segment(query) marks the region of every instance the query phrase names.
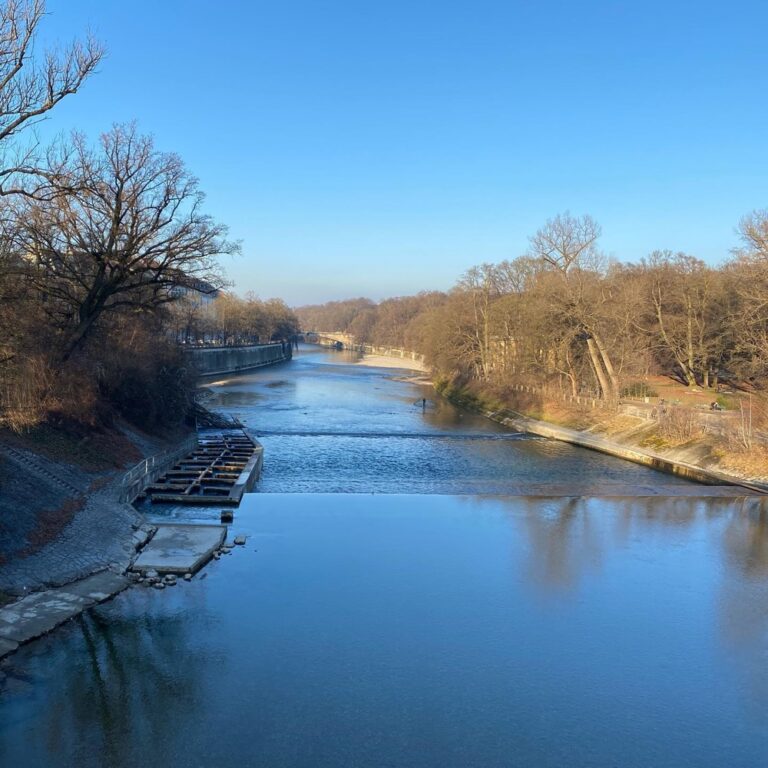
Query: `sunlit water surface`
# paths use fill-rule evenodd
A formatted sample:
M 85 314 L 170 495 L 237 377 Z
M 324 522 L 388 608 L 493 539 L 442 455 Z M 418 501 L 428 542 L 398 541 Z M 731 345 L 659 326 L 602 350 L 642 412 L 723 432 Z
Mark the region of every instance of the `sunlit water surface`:
M 262 492 L 311 492 L 491 494 L 515 493 L 521 484 L 577 484 L 580 490 L 607 492 L 628 485 L 680 485 L 686 482 L 621 460 L 554 441 L 520 435 L 481 416 L 459 410 L 435 394 L 431 387 L 408 382 L 409 372 L 367 368 L 354 364 L 351 353 L 303 351 L 289 364 L 210 383 L 215 395 L 209 405 L 237 415 L 265 446 L 265 469 L 258 489 Z
M 607 484 L 668 482 L 647 470 L 539 440 L 478 439 L 501 434 L 495 426 L 432 402 L 425 413 L 413 404 L 421 392 L 387 372 L 337 366 L 332 358 L 307 356 L 296 363 L 221 384 L 218 395 L 265 435 L 268 471 L 259 494 L 248 495 L 236 514 L 233 532 L 247 534 L 247 544 L 208 566 L 194 581 L 161 591 L 134 588 L 11 656 L 0 667 L 0 766 L 300 766 L 309 768 L 387 766 L 511 766 L 750 767 L 768 765 L 768 516 L 753 502 L 723 499 L 535 498 L 452 495 L 487 490 L 502 494 L 509 475 Z M 166 516 L 213 520 L 217 510 L 171 511 Z M 330 431 L 410 437 L 329 437 Z

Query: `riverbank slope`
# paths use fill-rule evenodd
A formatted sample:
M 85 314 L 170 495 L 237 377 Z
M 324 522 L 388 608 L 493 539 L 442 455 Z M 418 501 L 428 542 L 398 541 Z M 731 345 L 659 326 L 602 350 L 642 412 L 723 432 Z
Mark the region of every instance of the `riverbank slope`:
M 700 482 L 715 484 L 729 483 L 768 493 L 768 449 L 757 441 L 749 448 L 735 444 L 722 435 L 709 433 L 697 433 L 695 437 L 677 439 L 661 434 L 657 423 L 628 415 L 591 407 L 569 407 L 562 403 L 547 402 L 514 392 L 503 398 L 479 388 L 460 387 L 437 379 L 434 384 L 437 391 L 456 405 L 473 410 L 509 427 L 596 450 Z
M 175 445 L 187 433 L 153 437 L 122 424 L 118 428 L 81 435 L 68 430 L 42 427 L 24 435 L 17 435 L 7 431 L 0 432 L 0 591 L 7 596 L 17 596 L 72 582 L 104 569 L 126 566 L 135 553 L 137 545 L 146 539 L 147 527 L 141 514 L 120 499 L 120 486 L 125 470 L 147 456 L 159 453 Z

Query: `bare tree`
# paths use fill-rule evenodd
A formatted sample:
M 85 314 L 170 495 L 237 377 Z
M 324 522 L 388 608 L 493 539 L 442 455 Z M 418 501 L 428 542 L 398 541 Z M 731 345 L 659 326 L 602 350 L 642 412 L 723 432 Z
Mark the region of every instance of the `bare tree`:
M 555 269 L 565 274 L 574 267 L 585 269 L 593 268 L 597 256 L 596 243 L 601 234 L 601 228 L 590 216 L 572 217 L 568 211 L 549 220 L 530 239 L 531 253 L 534 257 L 542 260 Z
M 768 375 L 768 210 L 757 210 L 741 219 L 738 230 L 744 245 L 736 251 L 735 257 L 724 272 L 728 279 L 734 301 L 729 314 L 728 323 L 732 338 L 732 356 L 730 362 L 733 371 L 756 384 Z
M 739 252 L 753 260 L 768 263 L 768 210 L 756 210 L 743 217 L 739 224 L 738 231 L 745 246 Z
M 500 295 L 497 270 L 495 266 L 487 262 L 478 266 L 473 267 L 466 271 L 457 284 L 457 289 L 464 292 L 471 300 L 472 314 L 474 319 L 472 335 L 477 357 L 478 378 L 488 380 L 492 367 L 493 336 L 491 324 L 491 306 Z
M 76 42 L 59 52 L 48 51 L 41 57 L 35 56 L 34 44 L 39 26 L 46 12 L 44 0 L 6 0 L 0 3 L 0 195 L 19 193 L 30 194 L 28 179 L 39 175 L 33 146 L 26 149 L 11 145 L 7 140 L 41 119 L 65 97 L 77 92 L 83 83 L 95 70 L 104 55 L 104 48 L 91 37 Z
M 655 251 L 642 261 L 634 277 L 647 295 L 647 318 L 639 317 L 636 326 L 651 337 L 656 337 L 659 353 L 671 358 L 680 380 L 690 386 L 701 385 L 708 388 L 713 375 L 717 372 L 723 353 L 724 340 L 723 321 L 725 302 L 719 280 L 715 280 L 715 273 L 700 260 L 682 252 L 665 251 Z
M 603 308 L 610 303 L 611 297 L 599 280 L 604 270 L 604 260 L 596 246 L 602 228 L 589 216 L 573 217 L 567 212 L 551 219 L 530 238 L 531 255 L 549 266 L 560 278 L 559 282 L 551 284 L 551 297 L 554 305 L 553 309 L 562 315 L 565 322 L 577 331 L 573 338 L 585 343 L 594 374 L 604 397 L 610 399 L 618 398 L 619 381 L 604 334 L 607 318 Z
M 176 298 L 186 289 L 214 289 L 221 284 L 217 256 L 237 251 L 238 245 L 226 240 L 226 229 L 201 212 L 203 195 L 177 155 L 156 151 L 150 137 L 138 135 L 133 125 L 117 126 L 102 136 L 99 148 L 93 150 L 78 133 L 60 152 L 61 162 L 52 169 L 53 184 L 63 192 L 49 199 L 20 198 L 15 202 L 17 250 L 24 255 L 26 276 L 39 292 L 50 315 L 56 319 L 62 334 L 62 360 L 66 360 L 82 344 L 101 315 L 123 310 L 150 311 Z

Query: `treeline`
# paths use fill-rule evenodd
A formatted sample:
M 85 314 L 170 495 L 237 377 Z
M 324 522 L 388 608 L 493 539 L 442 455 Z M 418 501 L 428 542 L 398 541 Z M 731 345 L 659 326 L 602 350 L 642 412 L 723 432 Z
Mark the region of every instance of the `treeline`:
M 633 265 L 610 260 L 599 250 L 600 226 L 588 216 L 557 215 L 532 235 L 528 252 L 513 260 L 471 267 L 448 293 L 428 293 L 378 302 L 358 299 L 296 309 L 304 330 L 343 331 L 353 335 L 357 342 L 404 347 L 425 354 L 438 376 L 457 383 L 474 381 L 502 387 L 511 383 L 548 384 L 573 394 L 585 393 L 616 400 L 631 383 L 653 374 L 668 375 L 689 386 L 712 387 L 724 379 L 751 389 L 765 388 L 768 365 L 768 210 L 748 214 L 739 224 L 740 244 L 734 255 L 719 267 L 712 267 L 692 255 L 658 250 Z
M 218 292 L 211 299 L 203 293 L 193 292 L 182 297 L 172 305 L 171 325 L 176 339 L 180 344 L 219 344 L 223 345 L 260 344 L 290 339 L 298 333 L 299 323 L 297 316 L 282 299 L 275 298 L 264 300 L 250 293 L 241 298 L 230 293 Z
M 221 295 L 211 316 L 199 311 L 225 285 L 219 259 L 240 247 L 228 239 L 226 229 L 203 212 L 204 194 L 178 154 L 161 151 L 132 124 L 114 126 L 94 142 L 77 132 L 44 148 L 35 144 L 29 129 L 66 97 L 77 92 L 104 59 L 101 45 L 90 38 L 42 55 L 34 46 L 46 11 L 42 0 L 0 1 L 0 412 L 0 423 L 19 430 L 46 420 L 90 425 L 108 422 L 116 412 L 146 427 L 179 423 L 187 412 L 195 378 L 177 342 L 182 324 L 188 336 L 274 338 L 290 325 L 290 311 L 280 303 Z

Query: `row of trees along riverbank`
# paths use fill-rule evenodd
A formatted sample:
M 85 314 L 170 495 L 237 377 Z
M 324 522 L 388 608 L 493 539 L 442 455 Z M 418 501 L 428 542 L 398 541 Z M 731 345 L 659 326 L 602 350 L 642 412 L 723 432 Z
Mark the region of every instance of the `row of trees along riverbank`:
M 559 401 L 597 399 L 603 404 L 615 404 L 623 397 L 664 396 L 654 387 L 665 379 L 679 383 L 678 391 L 704 391 L 708 399 L 739 408 L 738 391 L 751 392 L 750 429 L 758 430 L 763 417 L 768 359 L 768 211 L 747 214 L 739 224 L 740 243 L 731 256 L 716 268 L 689 254 L 659 250 L 634 265 L 609 259 L 599 250 L 600 225 L 588 216 L 557 215 L 529 237 L 529 251 L 516 259 L 471 267 L 449 292 L 429 292 L 377 302 L 359 298 L 296 309 L 304 330 L 341 331 L 352 335 L 357 343 L 400 347 L 423 353 L 442 387 L 512 407 L 519 404 L 520 384 L 563 395 Z M 725 387 L 736 393 L 730 402 L 718 392 Z
M 36 144 L 29 128 L 84 85 L 104 60 L 104 48 L 90 37 L 56 52 L 40 54 L 34 45 L 46 13 L 43 0 L 5 0 L 0 5 L 0 422 L 18 430 L 51 419 L 90 425 L 108 421 L 115 411 L 147 427 L 178 423 L 187 411 L 194 378 L 176 343 L 185 333 L 222 341 L 245 334 L 265 341 L 295 332 L 296 320 L 281 301 L 242 300 L 220 293 L 225 284 L 219 258 L 237 252 L 240 246 L 227 238 L 226 228 L 204 213 L 202 190 L 177 154 L 161 151 L 132 124 L 113 126 L 94 143 L 78 132 L 45 147 Z M 249 313 L 250 327 L 247 334 L 240 319 Z

